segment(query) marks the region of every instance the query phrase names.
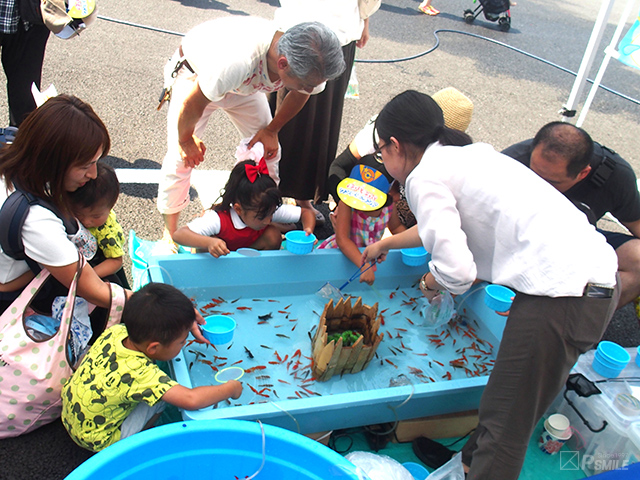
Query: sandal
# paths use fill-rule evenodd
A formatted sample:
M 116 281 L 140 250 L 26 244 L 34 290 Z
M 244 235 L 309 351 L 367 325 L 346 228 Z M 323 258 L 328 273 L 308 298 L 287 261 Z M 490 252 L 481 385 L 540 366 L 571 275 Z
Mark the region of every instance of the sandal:
M 433 7 L 434 6 L 429 5 L 429 6 L 422 7 L 424 6 L 419 6 L 418 9 L 423 13 L 427 15 L 434 16 L 438 15 L 441 12 Z

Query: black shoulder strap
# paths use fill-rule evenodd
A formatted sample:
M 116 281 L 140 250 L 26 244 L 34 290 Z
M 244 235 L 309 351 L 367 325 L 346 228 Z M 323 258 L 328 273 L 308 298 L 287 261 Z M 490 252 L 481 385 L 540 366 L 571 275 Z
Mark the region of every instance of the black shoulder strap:
M 598 189 L 603 186 L 612 174 L 616 166 L 616 161 L 612 158 L 617 154 L 612 150 L 602 145 L 601 144 L 602 152 L 602 157 L 600 162 L 594 170 L 590 180 Z
M 57 207 L 46 201 L 20 189 L 21 188 L 17 188 L 6 200 L 0 209 L 0 245 L 4 253 L 13 259 L 25 261 L 34 273 L 40 272 L 41 268 L 37 263 L 25 255 L 24 246 L 22 239 L 22 229 L 30 208 L 33 205 L 39 205 L 48 209 L 61 219 L 68 235 L 72 235 L 76 233 L 78 229 L 77 223 L 68 219 L 61 213 Z

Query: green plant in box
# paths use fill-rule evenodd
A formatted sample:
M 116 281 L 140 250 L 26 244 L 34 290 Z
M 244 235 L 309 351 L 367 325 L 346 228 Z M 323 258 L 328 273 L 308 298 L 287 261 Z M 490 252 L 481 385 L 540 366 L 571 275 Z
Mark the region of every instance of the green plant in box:
M 328 342 L 332 341 L 337 342 L 339 338 L 342 338 L 343 346 L 348 347 L 353 345 L 357 340 L 361 334 L 359 332 L 352 330 L 347 330 L 341 333 L 337 332 L 328 335 Z

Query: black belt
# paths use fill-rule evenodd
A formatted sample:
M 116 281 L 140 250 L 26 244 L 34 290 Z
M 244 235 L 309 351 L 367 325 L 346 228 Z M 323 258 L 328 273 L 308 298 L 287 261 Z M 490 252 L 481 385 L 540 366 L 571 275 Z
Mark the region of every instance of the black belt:
M 585 288 L 583 294 L 584 297 L 597 298 L 610 298 L 613 296 L 614 288 L 597 285 L 589 283 Z

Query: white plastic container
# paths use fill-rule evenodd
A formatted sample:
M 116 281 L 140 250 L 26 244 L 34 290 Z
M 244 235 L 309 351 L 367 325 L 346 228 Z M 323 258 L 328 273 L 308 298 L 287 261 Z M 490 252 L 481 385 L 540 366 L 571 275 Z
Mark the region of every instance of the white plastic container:
M 566 442 L 564 450 L 580 452 L 580 466 L 588 476 L 622 467 L 640 461 L 640 411 L 635 403 L 626 397 L 630 392 L 630 385 L 640 388 L 640 381 L 636 380 L 626 381 L 607 381 L 595 384 L 603 393 L 581 398 L 574 392 L 570 391 L 566 394 L 593 429 L 600 429 L 604 420 L 608 424 L 602 432 L 594 433 L 587 427 L 563 397 L 564 389 L 551 406 L 545 416 L 555 413 L 561 413 L 569 419 L 574 435 Z M 597 374 L 592 367 L 595 349 L 580 356 L 571 373 L 581 373 L 588 379 L 595 382 L 608 379 Z M 629 377 L 640 378 L 640 367 L 631 361 L 616 380 L 622 380 Z

